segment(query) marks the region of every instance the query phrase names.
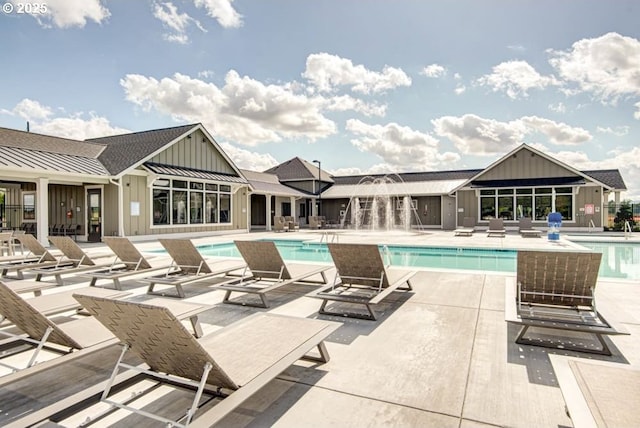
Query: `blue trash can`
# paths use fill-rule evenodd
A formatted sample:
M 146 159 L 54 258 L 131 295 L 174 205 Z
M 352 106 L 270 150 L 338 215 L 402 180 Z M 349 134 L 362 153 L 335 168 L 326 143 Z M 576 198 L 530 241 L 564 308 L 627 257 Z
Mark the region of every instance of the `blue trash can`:
M 557 212 L 553 212 L 548 215 L 548 241 L 558 241 L 560 237 L 560 233 L 559 230 L 561 226 L 562 222 L 562 214 Z

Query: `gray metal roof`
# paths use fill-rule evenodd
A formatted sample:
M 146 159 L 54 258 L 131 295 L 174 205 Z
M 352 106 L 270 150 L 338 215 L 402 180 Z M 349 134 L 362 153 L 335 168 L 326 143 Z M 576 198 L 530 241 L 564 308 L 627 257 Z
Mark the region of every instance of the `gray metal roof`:
M 104 151 L 100 154 L 99 159 L 102 163 L 112 175 L 116 175 L 124 171 L 128 168 L 143 160 L 166 145 L 198 126 L 198 123 L 176 127 L 145 131 L 85 140 L 89 142 L 105 146 Z
M 39 150 L 25 149 L 13 147 L 0 146 L 0 166 L 9 169 L 14 169 L 40 171 L 66 173 L 78 175 L 85 175 L 108 176 L 108 172 L 97 159 L 75 155 L 47 152 Z
M 275 174 L 246 170 L 242 170 L 243 175 L 247 178 L 252 188 L 252 193 L 268 194 L 280 196 L 303 197 L 307 197 L 307 194 L 294 189 L 280 183 L 278 178 Z
M 175 176 L 189 178 L 194 178 L 232 183 L 236 183 L 247 184 L 248 182 L 244 178 L 237 175 L 218 173 L 202 170 L 193 169 L 184 167 L 179 167 L 149 162 L 142 164 L 152 172 L 159 175 Z

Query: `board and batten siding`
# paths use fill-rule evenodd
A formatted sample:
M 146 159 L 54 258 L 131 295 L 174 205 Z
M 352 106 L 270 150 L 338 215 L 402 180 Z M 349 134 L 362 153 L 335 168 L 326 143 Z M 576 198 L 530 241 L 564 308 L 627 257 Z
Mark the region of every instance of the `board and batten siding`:
M 585 227 L 589 226 L 589 221 L 592 220 L 596 228 L 602 227 L 603 225 L 602 221 L 604 216 L 602 193 L 603 189 L 598 186 L 590 186 L 586 187 L 581 187 L 577 195 L 575 195 L 574 218 L 573 222 L 577 223 L 578 226 Z M 600 211 L 596 211 L 591 215 L 584 215 L 585 211 L 581 211 L 580 209 L 584 209 L 586 204 L 593 204 L 595 209 L 599 209 Z
M 228 174 L 235 174 L 233 167 L 226 161 L 222 155 L 204 134 L 199 130 L 189 135 L 191 138 L 185 137 L 152 158 L 149 160 L 152 162 L 163 164 Z
M 505 159 L 499 164 L 479 176 L 477 180 L 501 180 L 531 178 L 562 177 L 578 176 L 576 174 L 561 166 L 526 149 L 520 151 Z
M 456 192 L 457 198 L 457 226 L 462 226 L 464 217 L 473 217 L 478 223 L 478 199 L 476 196 L 475 190 L 460 190 Z

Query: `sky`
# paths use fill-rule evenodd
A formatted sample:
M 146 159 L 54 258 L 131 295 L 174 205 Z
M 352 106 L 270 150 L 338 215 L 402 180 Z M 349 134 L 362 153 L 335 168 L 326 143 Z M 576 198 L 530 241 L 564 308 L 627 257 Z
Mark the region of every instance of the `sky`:
M 76 140 L 201 122 L 239 168 L 262 171 L 296 156 L 309 160 L 321 160 L 322 168 L 336 175 L 485 168 L 524 142 L 577 169 L 619 169 L 628 187 L 622 198 L 640 202 L 640 3 L 636 0 L 440 0 L 47 0 L 43 3 L 3 0 L 0 4 L 0 127 L 34 131 Z

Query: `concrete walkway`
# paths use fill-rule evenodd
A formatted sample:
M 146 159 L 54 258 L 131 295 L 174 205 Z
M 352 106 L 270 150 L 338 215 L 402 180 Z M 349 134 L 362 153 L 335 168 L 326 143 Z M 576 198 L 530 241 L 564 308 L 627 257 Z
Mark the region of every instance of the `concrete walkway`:
M 216 305 L 200 317 L 206 335 L 256 311 L 264 311 L 301 317 L 330 319 L 342 324 L 329 339 L 326 345 L 332 360 L 325 364 L 299 363 L 291 367 L 224 420 L 222 426 L 335 427 L 421 427 L 426 426 L 471 428 L 484 426 L 545 427 L 572 426 L 549 359 L 551 353 L 592 358 L 640 366 L 640 287 L 637 281 L 600 280 L 597 295 L 600 309 L 615 313 L 632 335 L 608 338 L 614 355 L 610 357 L 516 345 L 517 329 L 504 322 L 504 291 L 507 274 L 455 271 L 439 271 L 424 269 L 414 278 L 414 292 L 397 292 L 377 307 L 378 322 L 317 315 L 320 301 L 306 297 L 314 286 L 297 285 L 281 288 L 270 297 L 271 306 L 268 310 L 221 304 L 224 292 L 202 287 L 185 287 L 188 301 Z M 340 233 L 339 242 L 365 242 L 439 246 L 545 249 L 579 248 L 576 244 L 563 240 L 554 244 L 543 238 L 522 238 L 514 233 L 502 238 L 488 238 L 481 231 L 470 237 L 454 237 L 452 231 L 434 233 L 383 235 Z M 251 234 L 256 238 L 320 240 L 321 232 L 265 233 Z M 235 238 L 248 239 L 247 234 L 193 239 L 196 244 L 228 242 Z M 148 298 L 141 283 L 130 281 L 125 284 L 137 301 Z M 158 242 L 135 242 L 142 251 L 161 248 Z M 87 416 L 80 414 L 60 424 L 73 427 Z M 112 420 L 104 425 L 125 426 L 125 422 Z M 586 335 L 584 341 L 596 340 Z

